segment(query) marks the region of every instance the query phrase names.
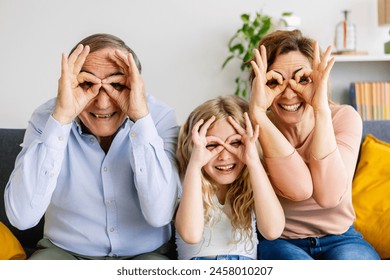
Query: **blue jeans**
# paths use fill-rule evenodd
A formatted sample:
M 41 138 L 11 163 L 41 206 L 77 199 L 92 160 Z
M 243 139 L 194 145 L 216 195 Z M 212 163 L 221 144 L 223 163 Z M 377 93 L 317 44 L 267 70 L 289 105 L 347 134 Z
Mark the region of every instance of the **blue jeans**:
M 338 235 L 328 235 L 320 238 L 312 237 L 301 239 L 284 239 L 280 238 L 272 241 L 265 239 L 259 234 L 258 259 L 265 260 L 350 260 L 379 260 L 380 258 L 376 251 L 368 242 L 364 240 L 362 235 L 351 226 L 345 233 Z
M 218 256 L 208 257 L 194 257 L 190 259 L 192 260 L 253 260 L 252 258 L 240 255 L 216 255 Z

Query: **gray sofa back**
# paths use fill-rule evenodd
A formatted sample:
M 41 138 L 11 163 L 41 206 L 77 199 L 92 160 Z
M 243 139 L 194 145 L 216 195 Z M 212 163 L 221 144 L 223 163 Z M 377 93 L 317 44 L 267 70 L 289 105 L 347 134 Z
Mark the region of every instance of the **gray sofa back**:
M 0 221 L 6 225 L 13 233 L 20 242 L 28 256 L 34 251 L 37 243 L 43 236 L 43 218 L 38 225 L 30 229 L 21 231 L 11 225 L 5 213 L 4 202 L 4 191 L 10 175 L 14 167 L 16 157 L 21 149 L 20 145 L 23 141 L 25 129 L 0 129 Z
M 365 136 L 365 135 L 370 134 L 374 135 L 377 138 L 383 141 L 390 143 L 390 120 L 378 120 L 376 121 L 363 121 L 363 140 Z

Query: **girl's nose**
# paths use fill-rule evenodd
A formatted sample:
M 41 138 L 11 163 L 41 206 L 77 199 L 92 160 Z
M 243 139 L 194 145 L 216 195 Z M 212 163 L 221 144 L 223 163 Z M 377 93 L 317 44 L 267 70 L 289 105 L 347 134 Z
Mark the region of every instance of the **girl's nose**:
M 230 152 L 228 151 L 224 148 L 218 155 L 218 160 L 222 161 L 226 160 L 230 158 Z

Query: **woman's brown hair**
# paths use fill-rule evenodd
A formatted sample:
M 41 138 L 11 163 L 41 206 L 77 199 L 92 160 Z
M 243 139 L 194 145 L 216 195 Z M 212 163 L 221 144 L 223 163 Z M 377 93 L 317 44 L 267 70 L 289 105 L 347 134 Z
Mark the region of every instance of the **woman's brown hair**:
M 266 48 L 267 54 L 267 63 L 268 67 L 273 64 L 277 56 L 279 55 L 288 53 L 292 51 L 298 51 L 308 58 L 311 64 L 314 56 L 314 40 L 303 36 L 300 30 L 296 30 L 289 31 L 283 30 L 278 30 L 271 33 L 263 37 L 259 43 L 258 50 L 262 44 Z M 255 76 L 253 69 L 250 75 L 250 80 L 252 83 Z
M 267 67 L 269 68 L 274 62 L 277 56 L 288 53 L 292 51 L 298 51 L 304 55 L 312 65 L 314 57 L 314 45 L 315 41 L 313 39 L 303 36 L 300 30 L 296 29 L 291 31 L 283 30 L 278 30 L 271 33 L 263 37 L 258 46 L 259 51 L 262 44 L 266 48 L 267 56 Z M 328 101 L 330 105 L 335 103 L 331 100 L 331 83 L 328 79 Z M 252 83 L 255 76 L 253 69 L 252 70 L 249 77 L 250 82 Z M 322 55 L 322 51 L 320 49 L 320 55 Z M 246 62 L 250 64 L 250 61 Z

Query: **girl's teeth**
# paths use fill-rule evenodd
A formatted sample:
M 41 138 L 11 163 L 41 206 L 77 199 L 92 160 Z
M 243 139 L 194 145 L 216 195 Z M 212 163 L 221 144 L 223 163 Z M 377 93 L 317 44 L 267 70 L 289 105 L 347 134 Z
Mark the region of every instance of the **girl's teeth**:
M 219 170 L 223 170 L 223 171 L 232 169 L 234 166 L 232 163 L 231 165 L 223 166 L 217 166 L 216 168 Z
M 291 105 L 282 105 L 281 103 L 281 107 L 286 110 L 292 112 L 293 112 L 297 111 L 301 104 L 300 102 L 299 104 Z

